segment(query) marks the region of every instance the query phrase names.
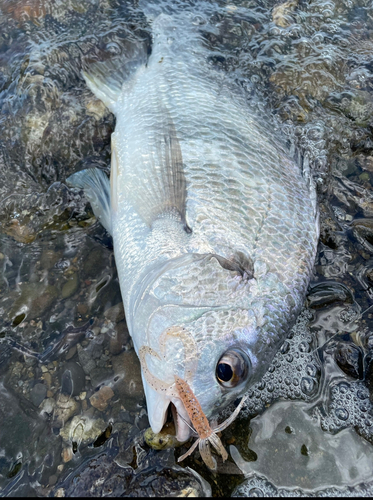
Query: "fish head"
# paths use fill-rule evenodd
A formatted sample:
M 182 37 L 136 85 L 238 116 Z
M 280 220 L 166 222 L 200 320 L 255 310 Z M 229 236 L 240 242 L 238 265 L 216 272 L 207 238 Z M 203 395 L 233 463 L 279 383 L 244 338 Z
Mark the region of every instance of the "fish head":
M 193 433 L 193 426 L 198 435 L 199 431 L 194 424 L 184 397 L 176 390 L 175 377 L 184 380 L 188 385 L 206 417 L 210 418 L 218 413 L 226 406 L 246 392 L 253 381 L 257 379 L 256 375 L 258 364 L 254 346 L 250 346 L 248 339 L 254 341 L 257 336 L 255 331 L 250 332 L 250 327 L 247 322 L 243 328 L 240 324 L 243 315 L 247 318 L 247 312 L 232 311 L 213 311 L 207 312 L 194 321 L 181 325 L 175 325 L 164 330 L 158 339 L 157 348 L 143 346 L 139 351 L 149 419 L 153 432 L 160 432 L 169 414 L 172 413 L 175 424 L 178 441 L 186 441 Z M 236 328 L 230 326 L 236 317 Z M 227 315 L 231 320 L 227 323 Z M 215 323 L 215 328 L 210 328 Z
M 212 417 L 237 398 L 245 394 L 251 385 L 258 381 L 265 372 L 278 348 L 282 336 L 275 333 L 281 327 L 279 317 L 285 317 L 283 311 L 285 307 L 278 279 L 266 275 L 264 281 L 252 276 L 243 277 L 227 266 L 222 266 L 220 260 L 214 256 L 186 254 L 146 273 L 143 283 L 137 287 L 138 292 L 128 315 L 128 323 L 137 353 L 140 359 L 150 425 L 155 433 L 160 432 L 171 408 L 177 430 L 177 438 L 181 441 L 187 440 L 192 433 L 193 426 L 184 403 L 175 389 L 175 376 L 185 381 L 189 386 L 207 418 Z

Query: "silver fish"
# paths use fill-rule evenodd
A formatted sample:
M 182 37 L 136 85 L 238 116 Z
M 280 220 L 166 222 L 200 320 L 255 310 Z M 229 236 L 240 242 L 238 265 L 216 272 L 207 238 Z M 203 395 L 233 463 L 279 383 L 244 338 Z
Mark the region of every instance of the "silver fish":
M 140 358 L 150 423 L 155 434 L 162 429 L 170 404 L 175 414 L 178 440 L 183 441 L 190 436 L 191 421 L 182 400 L 175 389 L 175 380 L 184 379 L 206 416 L 211 417 L 247 390 L 263 376 L 295 320 L 303 303 L 315 257 L 319 231 L 315 190 L 312 183 L 291 158 L 286 148 L 263 118 L 255 115 L 249 108 L 245 98 L 224 73 L 215 69 L 207 62 L 206 51 L 198 31 L 185 14 L 183 18 L 160 13 L 152 23 L 153 47 L 146 64 L 142 64 L 123 81 L 108 62 L 95 64 L 84 75 L 89 88 L 116 115 L 116 128 L 111 140 L 112 153 L 110 181 L 102 171 L 94 168 L 78 172 L 68 179 L 68 185 L 84 189 L 96 215 L 113 237 L 114 251 L 128 326 L 136 351 Z

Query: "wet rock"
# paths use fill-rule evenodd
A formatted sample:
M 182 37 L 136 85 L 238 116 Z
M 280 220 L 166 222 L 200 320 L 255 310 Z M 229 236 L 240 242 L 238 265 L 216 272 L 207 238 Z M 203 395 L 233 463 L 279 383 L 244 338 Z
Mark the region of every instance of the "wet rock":
M 8 235 L 13 237 L 17 241 L 21 243 L 30 243 L 34 241 L 36 237 L 36 234 L 33 228 L 25 224 L 21 224 L 19 220 L 13 218 L 10 222 L 3 227 L 3 232 Z
M 47 387 L 49 389 L 51 388 L 52 384 L 53 381 L 52 376 L 49 372 L 45 372 L 44 374 L 43 372 L 42 379 L 44 380 Z
M 257 474 L 249 474 L 251 476 L 233 490 L 232 497 L 267 497 L 271 498 L 282 497 L 299 497 L 308 498 L 331 497 L 371 497 L 373 494 L 373 482 L 366 482 L 349 486 L 340 487 L 336 486 L 320 488 L 314 490 L 298 488 L 289 488 L 278 486 L 271 482 L 264 476 Z
M 320 428 L 317 418 L 308 414 L 313 404 L 278 401 L 272 405 L 261 415 L 250 421 L 250 426 L 253 430 L 250 439 L 250 446 L 257 454 L 257 461 L 245 461 L 234 446 L 229 447 L 230 454 L 240 469 L 247 475 L 255 473 L 260 474 L 266 474 L 268 480 L 283 487 L 303 488 L 309 490 L 314 490 L 328 486 L 346 486 L 371 479 L 371 472 L 369 464 L 373 457 L 373 449 L 369 443 L 356 434 L 355 430 L 351 428 L 337 434 L 327 433 Z M 289 434 L 283 431 L 289 425 L 293 431 Z M 350 467 L 358 462 L 360 467 Z
M 78 273 L 73 273 L 73 274 L 69 276 L 67 281 L 66 282 L 63 286 L 61 291 L 61 295 L 63 299 L 70 297 L 75 294 L 79 287 L 79 278 Z
M 363 351 L 358 347 L 352 344 L 339 343 L 336 348 L 334 352 L 334 358 L 337 364 L 342 371 L 348 375 L 354 378 L 359 379 L 363 379 Z
M 79 344 L 77 344 L 77 349 L 79 361 L 82 368 L 87 375 L 89 375 L 96 366 L 94 359 L 92 359 L 91 354 Z
M 105 261 L 105 251 L 101 246 L 99 247 L 93 248 L 87 257 L 83 264 L 83 271 L 87 278 L 97 277 L 98 273 L 103 267 L 103 263 L 105 263 L 107 259 Z
M 60 394 L 57 400 L 55 409 L 54 414 L 54 420 L 53 424 L 57 427 L 62 427 L 74 414 L 78 413 L 79 407 L 79 403 L 73 398 L 65 394 Z
M 85 374 L 82 368 L 78 363 L 74 362 L 68 362 L 63 365 L 63 371 L 60 377 L 61 392 L 70 396 L 75 396 L 79 395 L 85 386 L 86 382 L 85 378 Z
M 30 399 L 33 404 L 37 407 L 38 407 L 45 398 L 47 394 L 47 386 L 41 383 L 36 383 L 32 389 L 30 393 Z
M 109 112 L 108 108 L 104 105 L 102 101 L 98 99 L 92 99 L 86 103 L 87 114 L 94 117 L 99 120 L 109 113 Z
M 71 447 L 66 447 L 62 449 L 61 456 L 64 463 L 66 463 L 70 461 L 73 457 L 73 451 Z
M 351 222 L 352 232 L 357 241 L 361 244 L 363 248 L 371 254 L 373 254 L 373 218 L 367 218 L 363 219 L 356 219 Z
M 96 389 L 99 386 L 104 383 L 108 380 L 112 378 L 113 374 L 112 370 L 106 367 L 97 367 L 91 371 L 90 375 L 92 388 Z
M 89 309 L 87 304 L 83 303 L 79 303 L 77 306 L 77 311 L 80 315 L 84 316 L 87 315 Z
M 49 398 L 44 399 L 40 407 L 40 414 L 41 416 L 45 416 L 47 418 L 52 415 L 53 412 L 56 405 L 56 401 L 52 398 L 48 397 Z
M 134 350 L 126 351 L 112 358 L 113 368 L 115 376 L 114 378 L 113 389 L 116 395 L 120 397 L 123 405 L 127 410 L 134 411 L 138 411 L 138 404 L 143 400 L 144 396 L 141 373 L 140 363 Z
M 106 386 L 102 386 L 101 388 L 90 397 L 90 402 L 92 406 L 96 408 L 100 411 L 104 411 L 108 405 L 109 400 L 114 396 L 114 392 L 113 391 L 110 387 Z
M 124 320 L 124 309 L 122 301 L 121 303 L 115 305 L 106 310 L 104 313 L 105 318 L 109 320 L 114 323 L 118 323 Z
M 21 294 L 14 302 L 13 306 L 10 310 L 9 314 L 10 318 L 13 318 L 24 312 L 29 320 L 41 316 L 44 312 L 49 310 L 52 305 L 57 298 L 58 294 L 57 288 L 51 285 L 47 285 L 38 282 L 36 283 L 23 283 L 21 289 Z
M 117 324 L 113 333 L 113 336 L 110 337 L 109 346 L 109 350 L 112 355 L 118 355 L 128 343 L 130 339 L 130 337 L 127 326 L 125 321 L 121 321 L 121 322 Z
M 365 364 L 364 375 L 364 382 L 369 391 L 369 398 L 372 403 L 373 403 L 373 353 L 370 353 L 366 356 L 364 366 Z
M 129 465 L 119 466 L 115 454 L 115 450 L 111 449 L 85 461 L 73 473 L 67 474 L 61 479 L 52 492 L 55 496 L 57 491 L 63 489 L 65 496 L 84 496 L 88 494 L 92 496 L 107 496 L 118 497 L 122 496 L 139 497 L 171 497 L 178 496 L 207 497 L 211 496 L 211 489 L 207 482 L 196 472 L 189 468 L 184 468 L 174 464 L 172 450 L 157 452 L 152 451 L 148 454 L 144 454 L 144 465 L 137 468 L 135 472 Z
M 272 13 L 272 20 L 276 25 L 284 28 L 289 26 L 293 21 L 291 15 L 295 8 L 298 4 L 298 0 L 289 0 L 274 7 Z
M 352 293 L 346 286 L 341 283 L 331 281 L 319 283 L 311 287 L 311 289 L 307 297 L 308 306 L 312 308 L 324 307 L 329 304 L 341 302 L 346 303 L 353 303 L 353 297 Z
M 60 430 L 60 435 L 65 442 L 73 445 L 73 450 L 81 445 L 84 446 L 94 442 L 105 430 L 107 425 L 102 418 L 94 419 L 86 415 L 76 415 L 62 428 Z

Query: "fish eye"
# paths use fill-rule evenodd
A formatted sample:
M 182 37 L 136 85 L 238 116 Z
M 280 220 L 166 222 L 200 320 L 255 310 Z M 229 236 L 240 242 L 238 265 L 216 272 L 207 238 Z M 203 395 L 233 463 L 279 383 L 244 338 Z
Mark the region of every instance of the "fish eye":
M 245 354 L 235 349 L 227 350 L 220 359 L 216 367 L 216 377 L 221 386 L 228 388 L 232 388 L 244 381 L 247 377 L 249 369 L 249 360 Z

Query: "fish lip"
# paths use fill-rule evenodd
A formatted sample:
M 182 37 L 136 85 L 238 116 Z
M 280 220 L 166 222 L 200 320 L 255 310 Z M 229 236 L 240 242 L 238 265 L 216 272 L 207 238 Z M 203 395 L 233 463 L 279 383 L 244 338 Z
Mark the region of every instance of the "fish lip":
M 179 442 L 185 442 L 191 437 L 192 433 L 192 425 L 188 414 L 182 401 L 178 398 L 172 398 L 171 402 L 170 402 L 172 414 L 175 426 L 176 433 L 176 437 Z
M 157 434 L 161 431 L 166 423 L 169 409 L 171 409 L 172 417 L 175 426 L 176 438 L 179 442 L 185 442 L 192 436 L 192 424 L 185 408 L 182 402 L 179 398 L 173 397 L 167 400 L 161 399 L 156 406 L 156 415 L 158 412 L 158 418 L 149 418 L 151 427 L 154 433 Z

